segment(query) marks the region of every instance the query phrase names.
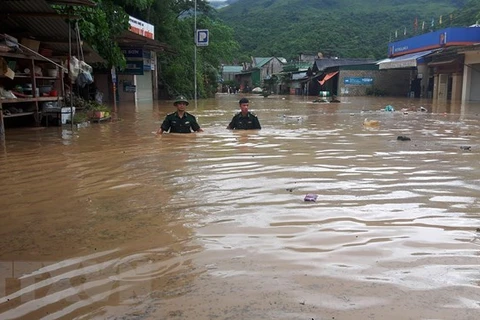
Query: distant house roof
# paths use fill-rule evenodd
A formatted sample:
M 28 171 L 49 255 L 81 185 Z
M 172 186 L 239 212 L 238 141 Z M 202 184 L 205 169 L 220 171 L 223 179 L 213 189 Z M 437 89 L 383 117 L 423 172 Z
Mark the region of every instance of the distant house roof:
M 253 58 L 254 66 L 257 67 L 261 67 L 269 62 L 274 57 L 255 57 Z
M 241 73 L 243 69 L 243 67 L 241 66 L 223 66 L 222 71 L 224 73 Z
M 308 78 L 307 73 L 308 72 L 299 72 L 297 73 L 292 73 L 292 80 L 298 80 Z
M 311 62 L 290 62 L 292 63 L 288 63 L 284 64 L 283 68 L 283 72 L 287 72 L 304 71 L 308 70 L 312 66 Z
M 328 68 L 332 67 L 336 67 L 350 65 L 376 64 L 376 60 L 372 59 L 364 58 L 324 58 L 322 59 L 316 59 L 314 63 L 314 70 L 322 71 Z

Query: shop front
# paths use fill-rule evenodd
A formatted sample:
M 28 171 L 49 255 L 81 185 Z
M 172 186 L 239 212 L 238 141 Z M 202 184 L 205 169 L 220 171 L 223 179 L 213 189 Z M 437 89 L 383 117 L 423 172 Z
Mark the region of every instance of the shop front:
M 480 74 L 478 70 L 479 59 L 475 50 L 461 53 L 464 46 L 473 46 L 480 41 L 480 27 L 452 27 L 424 34 L 389 44 L 388 58 L 379 62 L 379 69 L 412 69 L 411 89 L 414 97 L 426 97 L 441 101 L 466 101 L 480 99 L 479 91 L 470 89 L 476 87 L 475 81 L 480 81 Z M 418 96 L 416 91 L 421 92 Z
M 165 50 L 167 46 L 154 39 L 154 26 L 138 19 L 130 17 L 130 29 L 124 32 L 116 39 L 126 59 L 126 67 L 121 70 L 117 68 L 115 76 L 110 76 L 110 73 L 97 74 L 95 79 L 103 79 L 99 82 L 103 85 L 101 91 L 110 93 L 104 97 L 106 101 L 130 102 L 146 102 L 158 99 L 158 85 L 157 62 L 156 54 Z M 110 88 L 113 79 L 116 88 L 114 97 Z
M 464 51 L 465 59 L 463 71 L 463 81 L 465 84 L 462 91 L 462 101 L 480 101 L 480 44 L 469 49 Z

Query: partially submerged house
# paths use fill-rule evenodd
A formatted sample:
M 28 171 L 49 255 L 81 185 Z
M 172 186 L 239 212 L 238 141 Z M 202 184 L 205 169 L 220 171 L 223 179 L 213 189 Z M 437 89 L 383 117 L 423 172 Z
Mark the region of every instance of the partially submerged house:
M 244 63 L 241 73 L 237 74 L 236 80 L 240 87 L 241 91 L 247 92 L 256 87 L 264 87 L 266 83 L 270 82 L 274 77 L 282 71 L 285 59 L 274 57 L 252 57 L 252 63 Z
M 305 83 L 307 83 L 312 75 L 312 62 L 304 61 L 296 61 L 285 64 L 280 77 L 281 81 L 280 88 L 279 92 L 284 94 L 299 95 L 306 94 L 305 89 L 306 88 Z
M 410 73 L 410 92 L 412 96 L 433 98 L 442 101 L 480 101 L 480 95 L 476 89 L 480 87 L 480 62 L 478 46 L 480 42 L 480 26 L 476 24 L 469 27 L 454 27 L 442 29 L 388 44 L 388 58 L 378 62 L 379 68 L 383 70 L 402 70 Z
M 356 58 L 323 58 L 321 59 L 316 59 L 312 68 L 312 76 L 306 84 L 308 95 L 317 95 L 321 92 L 328 92 L 329 95 L 367 95 L 367 87 L 373 85 L 373 78 L 372 71 L 379 70 L 375 63 L 376 61 L 372 59 Z
M 222 82 L 235 81 L 236 77 L 236 75 L 242 72 L 243 66 L 231 65 L 223 65 L 221 69 L 221 76 Z

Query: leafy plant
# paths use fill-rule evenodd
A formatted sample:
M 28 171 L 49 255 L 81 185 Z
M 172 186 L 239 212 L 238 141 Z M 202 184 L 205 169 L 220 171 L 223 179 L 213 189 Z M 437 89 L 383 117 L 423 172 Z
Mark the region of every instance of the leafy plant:
M 81 17 L 78 23 L 82 39 L 91 45 L 107 62 L 107 67 L 116 66 L 122 68 L 126 67 L 126 62 L 122 52 L 115 39 L 119 35 L 128 29 L 128 15 L 121 6 L 122 1 L 114 0 L 93 0 L 97 5 L 94 7 L 85 7 L 55 6 L 58 11 Z
M 89 118 L 85 112 L 76 112 L 74 115 L 73 119 L 73 123 L 76 124 L 83 123 L 89 120 Z
M 109 106 L 102 104 L 97 103 L 99 102 L 83 99 L 83 98 L 76 95 L 73 95 L 73 101 L 70 96 L 71 95 L 67 95 L 66 98 L 66 106 L 70 106 L 70 104 L 78 110 L 93 111 L 109 111 L 111 110 Z

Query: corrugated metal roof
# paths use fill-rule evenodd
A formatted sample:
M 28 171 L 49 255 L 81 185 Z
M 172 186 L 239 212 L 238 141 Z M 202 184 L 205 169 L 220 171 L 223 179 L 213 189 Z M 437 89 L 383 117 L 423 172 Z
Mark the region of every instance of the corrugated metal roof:
M 240 73 L 243 69 L 243 67 L 241 66 L 223 66 L 222 71 L 224 73 Z
M 31 38 L 41 42 L 41 47 L 52 49 L 55 55 L 68 55 L 69 30 L 69 26 L 57 12 L 44 0 L 0 0 L 0 18 L 2 21 L 0 24 L 0 33 L 5 33 L 17 38 Z M 87 45 L 84 44 L 83 48 L 85 56 L 90 58 L 84 60 L 90 63 L 105 61 Z M 73 46 L 75 49 L 76 38 L 75 33 L 72 29 L 71 36 Z M 69 2 L 76 2 L 73 0 Z
M 0 3 L 0 13 L 3 17 L 0 26 L 0 31 L 18 37 L 34 36 L 40 41 L 47 39 L 54 41 L 59 40 L 63 41 L 68 40 L 68 25 L 61 17 L 55 18 L 54 16 L 57 12 L 44 1 L 40 0 L 24 0 L 20 1 L 2 0 Z M 32 13 L 46 15 L 44 16 L 37 15 L 33 16 Z
M 322 59 L 316 59 L 314 65 L 318 71 L 322 71 L 330 67 L 334 67 L 350 65 L 351 65 L 373 64 L 377 62 L 376 61 L 372 59 L 356 58 L 326 58 Z
M 255 56 L 254 61 L 256 67 L 261 67 L 270 61 L 274 57 L 256 57 Z
M 169 52 L 174 52 L 174 50 L 167 45 L 156 40 L 148 38 L 130 31 L 126 30 L 119 36 L 115 39 L 120 47 L 129 47 L 142 48 L 158 52 L 166 51 Z
M 305 72 L 300 72 L 298 73 L 292 73 L 292 80 L 297 80 L 307 78 L 307 73 Z

